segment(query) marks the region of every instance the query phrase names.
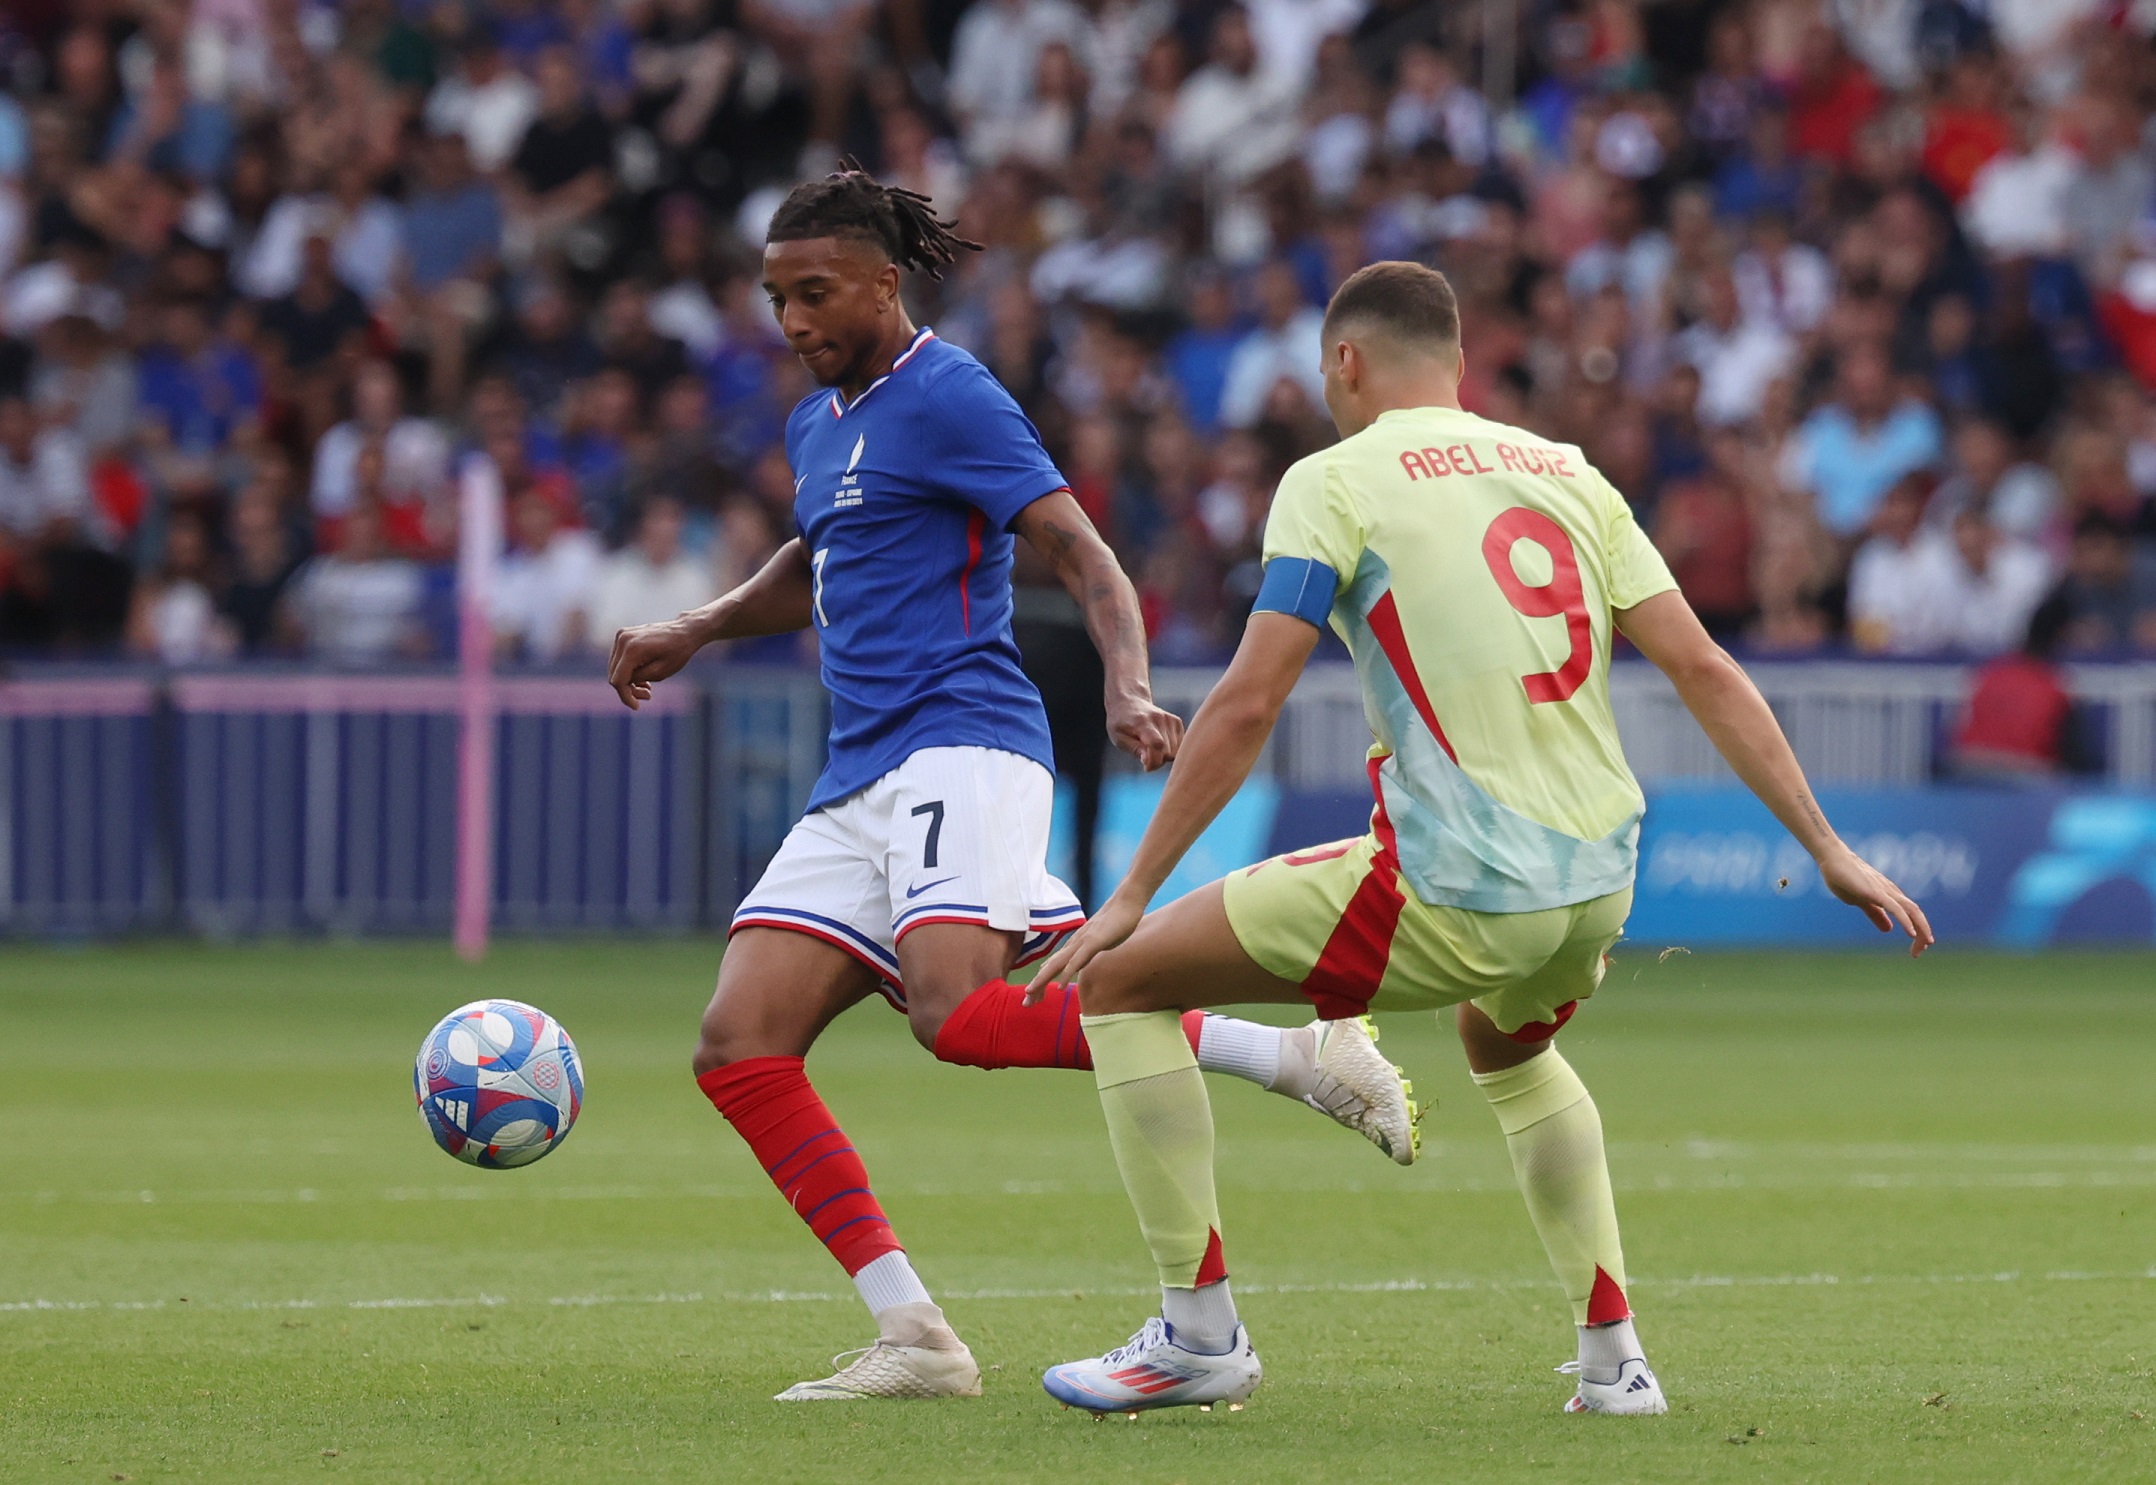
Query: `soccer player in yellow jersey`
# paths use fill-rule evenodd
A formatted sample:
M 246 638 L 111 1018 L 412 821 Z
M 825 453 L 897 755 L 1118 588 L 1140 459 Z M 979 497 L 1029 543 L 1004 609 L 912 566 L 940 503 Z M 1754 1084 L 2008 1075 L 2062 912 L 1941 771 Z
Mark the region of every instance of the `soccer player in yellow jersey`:
M 1441 273 L 1397 261 L 1359 270 L 1334 295 L 1323 329 L 1324 396 L 1342 440 L 1287 471 L 1268 517 L 1262 590 L 1231 666 L 1191 722 L 1161 802 L 1123 882 L 1087 927 L 1043 968 L 1040 984 L 1076 981 L 1113 1148 L 1163 1284 L 1162 1315 L 1108 1355 L 1051 1368 L 1043 1385 L 1064 1403 L 1104 1412 L 1243 1399 L 1262 1374 L 1229 1292 L 1213 1183 L 1211 1109 L 1177 1013 L 1235 1002 L 1313 1003 L 1325 1019 L 1377 1010 L 1454 1007 L 1469 1064 L 1507 1139 L 1517 1178 L 1578 1326 L 1576 1412 L 1663 1413 L 1667 1405 L 1635 1335 L 1597 1108 L 1551 1039 L 1598 983 L 1630 908 L 1642 795 L 1623 757 L 1606 687 L 1613 630 L 1662 669 L 1730 765 L 1816 859 L 1826 887 L 1922 952 L 1933 936 L 1919 907 L 1842 842 L 1824 818 L 1769 708 L 1739 666 L 1707 636 L 1622 497 L 1575 449 L 1465 413 L 1457 400 L 1462 360 L 1455 297 Z M 1351 648 L 1376 744 L 1368 760 L 1375 801 L 1368 835 L 1262 862 L 1146 915 L 1151 895 L 1245 779 L 1325 624 Z

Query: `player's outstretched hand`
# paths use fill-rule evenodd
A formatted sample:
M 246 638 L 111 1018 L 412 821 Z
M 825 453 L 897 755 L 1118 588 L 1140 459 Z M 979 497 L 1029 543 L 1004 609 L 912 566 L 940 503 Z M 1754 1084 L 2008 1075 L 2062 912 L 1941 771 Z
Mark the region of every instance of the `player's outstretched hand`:
M 702 646 L 703 640 L 678 619 L 620 629 L 614 637 L 609 662 L 608 683 L 631 710 L 638 710 L 642 701 L 650 699 L 652 684 L 678 673 Z
M 1936 940 L 1923 910 L 1891 880 L 1844 844 L 1818 863 L 1823 882 L 1838 899 L 1860 909 L 1881 932 L 1891 932 L 1897 924 L 1910 936 L 1912 957 L 1918 956 Z
M 1145 915 L 1145 903 L 1131 901 L 1119 890 L 1046 960 L 1025 991 L 1024 1004 L 1036 1004 L 1049 985 L 1077 981 L 1086 965 L 1094 958 L 1126 942 Z
M 1146 771 L 1153 771 L 1173 760 L 1180 746 L 1184 725 L 1180 717 L 1155 705 L 1148 699 L 1113 701 L 1109 707 L 1109 732 L 1115 744 L 1135 757 Z

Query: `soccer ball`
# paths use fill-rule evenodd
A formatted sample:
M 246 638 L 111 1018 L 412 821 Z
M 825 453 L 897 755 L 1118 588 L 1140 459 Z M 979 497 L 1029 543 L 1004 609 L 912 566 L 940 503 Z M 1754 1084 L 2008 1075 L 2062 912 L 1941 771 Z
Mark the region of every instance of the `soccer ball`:
M 579 1112 L 583 1094 L 581 1065 L 573 1042 L 558 1022 L 538 1009 L 514 1000 L 475 1001 L 450 1013 L 430 1033 L 420 1048 L 415 1067 L 415 1092 L 419 1108 L 437 1144 L 459 1160 L 491 1170 L 531 1164 L 557 1147 L 567 1136 Z

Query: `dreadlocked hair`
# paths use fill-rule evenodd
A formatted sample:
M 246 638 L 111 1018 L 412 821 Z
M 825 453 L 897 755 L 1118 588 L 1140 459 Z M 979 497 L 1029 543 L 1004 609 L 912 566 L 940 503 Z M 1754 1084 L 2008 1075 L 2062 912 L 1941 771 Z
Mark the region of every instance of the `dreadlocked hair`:
M 954 224 L 937 219 L 928 196 L 877 181 L 849 156 L 841 160 L 842 169 L 818 181 L 798 185 L 785 199 L 771 220 L 766 241 L 781 242 L 832 236 L 850 237 L 874 243 L 900 268 L 923 271 L 940 281 L 942 268 L 955 262 L 960 249 L 979 251 L 982 245 L 955 235 Z

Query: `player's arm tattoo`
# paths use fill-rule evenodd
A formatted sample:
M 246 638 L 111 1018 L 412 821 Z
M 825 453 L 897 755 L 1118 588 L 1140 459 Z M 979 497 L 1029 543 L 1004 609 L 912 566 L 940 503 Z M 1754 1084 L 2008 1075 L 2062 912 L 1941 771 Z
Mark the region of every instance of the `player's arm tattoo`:
M 1149 665 L 1143 621 L 1134 587 L 1111 551 L 1068 491 L 1062 491 L 1036 502 L 1019 516 L 1018 531 L 1047 559 L 1083 613 L 1087 630 L 1102 658 L 1110 696 L 1151 700 Z

